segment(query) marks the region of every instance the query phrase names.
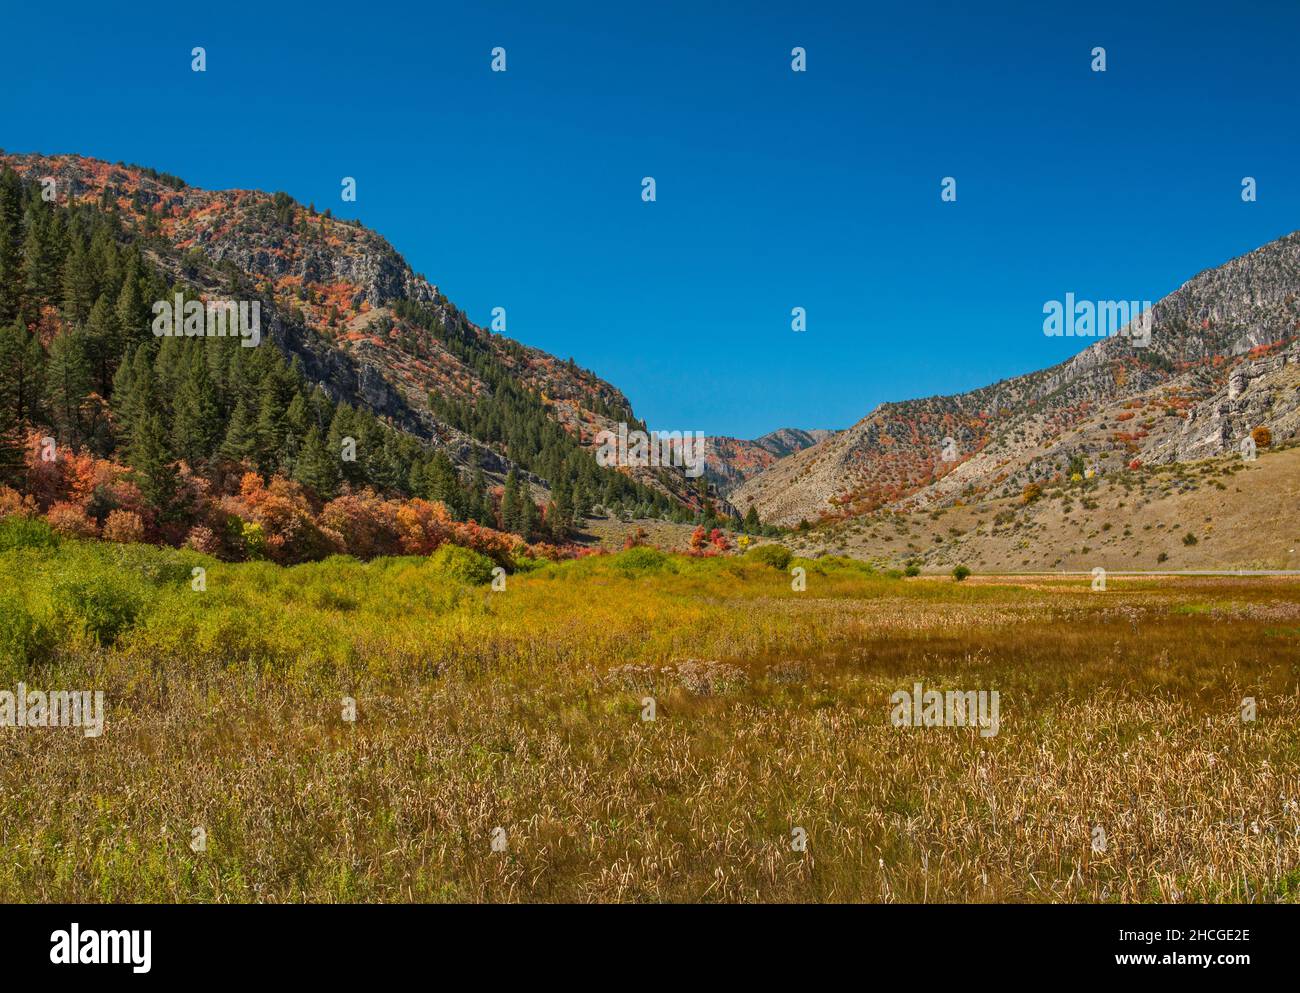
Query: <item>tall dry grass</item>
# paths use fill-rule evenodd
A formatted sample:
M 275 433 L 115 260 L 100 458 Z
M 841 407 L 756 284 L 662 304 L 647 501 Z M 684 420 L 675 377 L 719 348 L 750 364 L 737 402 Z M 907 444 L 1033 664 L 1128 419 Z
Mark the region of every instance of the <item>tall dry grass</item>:
M 1111 581 L 1109 592 L 1091 594 L 1086 580 L 1002 584 L 887 578 L 849 563 L 808 563 L 807 592 L 792 592 L 788 574 L 758 563 L 636 554 L 550 566 L 509 577 L 504 593 L 475 582 L 474 563 L 402 559 L 363 564 L 342 558 L 286 570 L 264 564 L 226 565 L 179 553 L 94 545 L 28 546 L 0 552 L 0 688 L 103 688 L 109 705 L 105 735 L 93 740 L 72 729 L 0 728 L 0 899 L 11 901 L 1292 901 L 1300 884 L 1300 585 L 1280 579 Z M 889 695 L 912 686 L 1000 692 L 1001 729 L 993 738 L 965 728 L 894 728 Z M 205 593 L 189 588 L 194 565 L 207 568 Z M 342 697 L 357 700 L 356 723 L 342 720 Z M 655 695 L 656 720 L 641 720 L 646 692 Z M 1258 719 L 1244 723 L 1240 704 L 1255 697 Z M 206 831 L 206 852 L 191 850 L 193 828 Z M 806 831 L 807 851 L 791 850 L 793 829 Z M 505 851 L 492 851 L 495 827 L 504 829 Z

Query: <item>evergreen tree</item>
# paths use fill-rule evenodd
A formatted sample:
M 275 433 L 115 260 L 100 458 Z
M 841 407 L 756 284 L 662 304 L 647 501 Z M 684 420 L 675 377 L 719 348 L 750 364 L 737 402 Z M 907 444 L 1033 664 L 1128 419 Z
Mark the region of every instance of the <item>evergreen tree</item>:
M 110 396 L 113 374 L 121 357 L 122 340 L 115 312 L 105 295 L 101 295 L 94 304 L 87 319 L 85 335 L 88 360 L 91 366 L 95 390 L 103 397 Z
M 127 259 L 121 289 L 115 301 L 115 314 L 119 330 L 126 343 L 146 340 L 151 333 L 150 309 L 144 302 L 140 292 L 139 259 L 137 253 L 131 253 Z
M 373 453 L 362 438 L 356 411 L 346 401 L 337 405 L 330 423 L 324 447 L 339 461 L 339 471 L 342 479 L 355 487 L 363 486 L 367 480 L 367 465 Z M 355 445 L 356 461 L 341 461 L 346 438 L 352 438 Z
M 540 525 L 540 516 L 537 506 L 533 500 L 530 485 L 520 477 L 518 481 L 517 500 L 518 510 L 518 525 L 513 532 L 530 541 Z
M 132 448 L 134 429 L 142 418 L 158 410 L 157 390 L 151 352 L 147 347 L 138 346 L 121 364 L 114 378 L 112 404 L 118 449 L 127 453 Z
M 63 240 L 63 228 L 61 218 L 49 205 L 36 199 L 28 208 L 23 248 L 25 308 L 29 322 L 35 322 L 41 307 L 59 305 L 62 284 Z
M 133 478 L 149 506 L 155 509 L 160 520 L 166 521 L 178 519 L 183 511 L 177 504 L 177 475 L 165 443 L 166 435 L 161 416 L 155 412 L 143 415 L 132 430 L 132 444 L 129 457 Z
M 490 527 L 495 525 L 496 521 L 495 509 L 487 486 L 485 474 L 481 466 L 476 465 L 473 473 L 470 491 L 469 508 L 466 515 L 481 525 Z
M 25 328 L 15 324 L 0 329 L 0 407 L 5 407 L 13 429 L 25 432 L 38 417 L 44 391 L 46 356 L 36 336 L 27 332 Z
M 0 326 L 6 325 L 18 318 L 22 297 L 22 290 L 25 281 L 22 265 L 22 186 L 15 172 L 7 166 L 0 173 Z
M 264 472 L 278 472 L 289 468 L 292 460 L 292 448 L 289 443 L 289 430 L 286 401 L 278 385 L 277 377 L 269 374 L 264 380 L 264 386 L 259 407 L 256 427 L 258 464 Z
M 62 286 L 62 303 L 65 320 L 76 327 L 84 325 L 97 298 L 96 283 L 90 255 L 79 235 L 73 235 L 71 249 L 65 259 Z
M 425 470 L 426 495 L 428 499 L 439 501 L 445 504 L 453 515 L 459 519 L 464 519 L 467 508 L 463 499 L 462 490 L 455 468 L 445 451 L 436 450 Z
M 222 458 L 237 462 L 255 458 L 259 441 L 255 423 L 249 411 L 247 402 L 241 397 L 237 402 L 230 418 L 225 437 L 219 449 L 219 454 Z
M 573 522 L 573 509 L 568 486 L 562 479 L 554 485 L 552 492 L 552 500 L 548 522 L 552 536 L 558 541 L 563 541 L 567 538 Z
M 309 488 L 322 500 L 332 499 L 336 491 L 339 478 L 339 464 L 338 453 L 327 452 L 319 427 L 312 426 L 308 434 L 295 466 L 294 479 Z
M 46 402 L 55 425 L 66 443 L 78 443 L 83 439 L 85 405 L 91 388 L 90 368 L 83 334 L 74 330 L 61 333 L 51 344 L 46 370 Z
M 191 358 L 186 376 L 174 400 L 171 439 L 171 451 L 194 468 L 214 453 L 222 438 L 219 402 L 210 378 L 205 354 L 201 344 L 196 341 L 191 347 Z
M 745 533 L 752 534 L 756 534 L 760 532 L 761 528 L 761 524 L 759 516 L 755 506 L 751 503 L 745 515 L 743 526 Z

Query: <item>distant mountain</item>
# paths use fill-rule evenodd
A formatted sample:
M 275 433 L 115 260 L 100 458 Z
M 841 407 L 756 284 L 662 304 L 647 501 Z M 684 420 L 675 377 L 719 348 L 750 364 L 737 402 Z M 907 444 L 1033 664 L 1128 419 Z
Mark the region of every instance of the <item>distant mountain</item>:
M 707 438 L 706 450 L 705 477 L 716 486 L 720 495 L 727 496 L 746 480 L 767 469 L 778 460 L 826 439 L 836 432 L 824 429 L 804 430 L 793 428 L 781 428 L 754 440 L 745 440 L 723 436 Z
M 1058 366 L 957 395 L 884 403 L 848 429 L 774 463 L 730 493 L 731 502 L 742 514 L 752 503 L 765 521 L 784 523 L 856 516 L 883 507 L 903 509 L 1017 493 L 1025 484 L 1071 473 L 1071 463 L 1115 472 L 1135 461 L 1146 464 L 1209 456 L 1237 447 L 1253 427 L 1267 426 L 1278 442 L 1293 438 L 1300 427 L 1300 233 L 1294 233 L 1195 277 L 1153 306 L 1148 347 L 1129 336 L 1105 337 Z M 1022 333 L 1039 336 L 1043 329 L 1029 326 Z

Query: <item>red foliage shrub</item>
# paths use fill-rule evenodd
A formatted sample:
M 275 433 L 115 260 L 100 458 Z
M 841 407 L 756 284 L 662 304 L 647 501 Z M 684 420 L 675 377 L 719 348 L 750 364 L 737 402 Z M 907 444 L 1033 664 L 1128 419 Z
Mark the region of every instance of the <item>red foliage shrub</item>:
M 52 506 L 46 515 L 46 521 L 54 531 L 64 536 L 78 538 L 95 538 L 98 534 L 98 526 L 94 520 L 89 517 L 81 507 L 69 502 L 58 502 Z
M 105 540 L 122 543 L 138 543 L 143 541 L 145 536 L 145 528 L 140 515 L 132 511 L 120 510 L 113 510 L 108 515 L 103 528 L 102 536 Z
M 261 529 L 267 557 L 281 564 L 289 564 L 316 559 L 343 550 L 318 527 L 312 515 L 311 507 L 300 484 L 276 476 L 267 487 L 256 473 L 244 474 L 238 496 L 225 498 L 222 502 L 222 509 L 244 520 L 255 522 Z
M 0 519 L 11 516 L 33 516 L 36 510 L 34 502 L 30 496 L 25 497 L 17 491 L 7 486 L 0 485 Z
M 189 532 L 185 541 L 185 546 L 201 553 L 212 555 L 219 555 L 223 550 L 222 543 L 213 530 L 205 525 L 195 525 Z
M 443 503 L 416 498 L 402 503 L 394 503 L 397 530 L 403 553 L 413 555 L 428 555 L 449 539 L 451 518 Z
M 707 546 L 708 536 L 703 526 L 697 526 L 692 533 L 689 546 L 692 554 L 702 554 Z
M 321 525 L 339 534 L 348 553 L 364 559 L 382 555 L 396 555 L 402 552 L 395 510 L 369 490 L 357 494 L 345 494 L 329 502 L 323 509 L 320 516 Z

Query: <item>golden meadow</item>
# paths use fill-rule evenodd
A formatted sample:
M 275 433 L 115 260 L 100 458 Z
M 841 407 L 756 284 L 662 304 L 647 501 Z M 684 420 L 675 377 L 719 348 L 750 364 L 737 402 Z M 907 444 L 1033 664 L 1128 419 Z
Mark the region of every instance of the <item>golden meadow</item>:
M 230 564 L 170 549 L 55 540 L 35 521 L 0 524 L 0 688 L 103 689 L 108 713 L 102 738 L 71 728 L 0 728 L 0 901 L 1293 901 L 1300 889 L 1300 695 L 1300 586 L 1290 579 L 1110 579 L 1106 593 L 1091 592 L 1089 579 L 899 578 L 848 560 L 670 556 L 647 548 L 517 571 L 494 593 L 489 560 L 449 547 L 428 558 L 336 559 L 284 569 L 267 563 Z M 894 728 L 889 695 L 914 686 L 1000 692 L 1001 726 L 994 738 L 970 728 Z M 807 569 L 806 592 L 791 590 L 790 566 Z M 1244 697 L 1256 699 L 1257 719 L 1242 720 Z M 343 697 L 356 699 L 356 721 L 344 720 Z M 206 590 L 193 589 L 194 567 L 206 569 Z M 207 849 L 193 851 L 194 828 L 203 828 Z

